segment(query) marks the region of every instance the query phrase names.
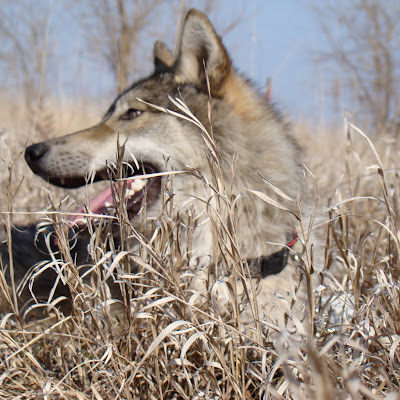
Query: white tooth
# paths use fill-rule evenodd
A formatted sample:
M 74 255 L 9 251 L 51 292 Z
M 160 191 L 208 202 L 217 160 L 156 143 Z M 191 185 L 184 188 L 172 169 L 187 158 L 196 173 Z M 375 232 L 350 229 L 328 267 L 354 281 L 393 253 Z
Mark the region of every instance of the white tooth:
M 127 187 L 126 193 L 126 197 L 131 197 L 135 195 L 135 193 L 136 193 L 142 190 L 146 185 L 146 181 L 141 179 L 135 179 L 130 185 L 128 189 Z
M 107 202 L 104 203 L 105 207 L 112 207 L 112 203 L 107 201 Z
M 148 181 L 146 180 L 139 179 L 138 181 L 140 181 L 141 187 L 142 190 L 146 185 Z
M 132 183 L 131 188 L 132 189 L 136 191 L 140 191 L 141 190 L 145 187 L 146 183 L 145 180 L 139 179 L 134 179 L 136 180 Z

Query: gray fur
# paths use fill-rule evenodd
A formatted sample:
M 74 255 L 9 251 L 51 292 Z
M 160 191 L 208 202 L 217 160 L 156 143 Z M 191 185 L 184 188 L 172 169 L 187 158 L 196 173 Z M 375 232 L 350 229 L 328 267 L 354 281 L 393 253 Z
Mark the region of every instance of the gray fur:
M 219 155 L 223 177 L 233 196 L 241 196 L 236 205 L 235 220 L 240 256 L 245 259 L 272 254 L 281 248 L 273 243 L 286 244 L 288 235 L 295 229 L 297 223 L 293 215 L 263 201 L 246 189 L 263 192 L 276 201 L 295 211 L 295 203 L 283 199 L 261 178 L 260 174 L 293 199 L 297 198 L 301 185 L 302 171 L 299 161 L 299 148 L 291 135 L 289 126 L 264 96 L 260 94 L 232 68 L 230 59 L 226 50 L 207 17 L 198 11 L 192 9 L 188 14 L 183 30 L 180 50 L 176 60 L 166 47 L 159 43 L 154 47 L 155 71 L 151 76 L 136 83 L 117 98 L 101 122 L 94 127 L 46 142 L 47 150 L 34 170 L 45 179 L 82 176 L 105 167 L 106 163 L 116 161 L 117 141 L 125 144 L 125 157 L 133 154 L 138 161 L 152 164 L 162 171 L 168 158 L 170 169 L 182 171 L 197 170 L 204 177 L 211 179 L 207 149 L 199 128 L 190 122 L 159 110 L 146 103 L 180 112 L 171 102 L 167 96 L 181 99 L 209 132 L 212 130 Z M 204 182 L 190 174 L 180 174 L 173 178 L 174 202 L 174 216 L 184 219 L 188 210 L 202 216 L 202 222 L 194 234 L 193 255 L 202 258 L 212 256 L 214 244 L 208 210 L 203 202 L 189 199 L 207 197 Z M 273 319 L 278 320 L 286 313 L 280 302 L 280 295 L 290 304 L 300 279 L 299 269 L 291 264 L 280 274 L 264 279 L 259 286 L 260 304 Z M 156 218 L 160 215 L 162 207 L 161 199 L 148 207 L 147 214 L 149 218 Z M 130 109 L 143 111 L 137 118 L 127 121 L 119 119 Z M 210 81 L 211 103 L 211 122 L 208 115 L 208 104 L 210 97 L 206 78 Z M 232 166 L 236 163 L 236 171 L 233 179 Z

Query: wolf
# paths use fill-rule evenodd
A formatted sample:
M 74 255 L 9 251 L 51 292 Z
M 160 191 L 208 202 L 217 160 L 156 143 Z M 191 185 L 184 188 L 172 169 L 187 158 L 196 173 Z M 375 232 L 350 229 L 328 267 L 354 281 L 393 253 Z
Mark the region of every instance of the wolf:
M 207 16 L 194 8 L 187 14 L 181 34 L 179 50 L 176 56 L 159 40 L 154 45 L 154 70 L 151 75 L 136 82 L 116 98 L 100 122 L 92 127 L 64 136 L 31 145 L 25 150 L 25 159 L 32 171 L 53 185 L 65 188 L 78 188 L 87 184 L 110 179 L 114 182 L 102 191 L 70 218 L 71 223 L 84 226 L 87 212 L 98 215 L 109 213 L 116 200 L 123 201 L 129 221 L 135 229 L 142 229 L 143 237 L 151 237 L 157 220 L 164 211 L 166 198 L 171 199 L 172 219 L 182 226 L 194 225 L 191 240 L 191 258 L 198 260 L 198 280 L 204 280 L 204 264 L 216 278 L 229 276 L 233 268 L 241 268 L 238 273 L 244 286 L 247 278 L 255 283 L 260 312 L 279 322 L 291 312 L 291 304 L 303 280 L 301 270 L 293 261 L 294 247 L 299 246 L 297 204 L 302 185 L 303 175 L 300 150 L 288 124 L 269 99 L 257 91 L 252 84 L 235 70 L 228 52 Z M 239 262 L 216 259 L 216 248 L 221 245 L 221 235 L 228 239 L 224 242 Z M 117 163 L 123 164 L 119 176 L 115 173 Z M 147 225 L 143 229 L 143 209 Z M 167 187 L 166 182 L 171 179 L 173 186 Z

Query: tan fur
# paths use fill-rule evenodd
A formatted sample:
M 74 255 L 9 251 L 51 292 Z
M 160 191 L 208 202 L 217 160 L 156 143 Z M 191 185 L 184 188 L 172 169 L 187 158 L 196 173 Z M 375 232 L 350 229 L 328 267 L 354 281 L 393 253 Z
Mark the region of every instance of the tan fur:
M 156 62 L 157 59 L 161 62 L 167 67 L 172 67 L 175 61 L 175 57 L 165 44 L 161 41 L 156 41 L 154 45 L 153 51 L 153 55 Z
M 221 94 L 225 79 L 229 74 L 231 70 L 231 62 L 227 52 L 221 41 L 207 17 L 198 10 L 192 10 L 188 12 L 185 22 L 181 39 L 180 50 L 177 63 L 176 80 L 179 83 L 183 83 L 190 82 L 201 86 L 207 89 L 205 77 L 206 72 L 209 80 L 211 93 L 216 96 Z
M 262 117 L 265 113 L 265 108 L 259 104 L 259 99 L 253 88 L 249 88 L 242 78 L 231 72 L 226 79 L 222 91 L 224 98 L 233 106 L 235 113 L 242 116 L 244 120 L 249 121 Z
M 125 160 L 132 163 L 132 155 L 139 162 L 150 164 L 163 171 L 167 158 L 170 169 L 182 171 L 196 170 L 210 182 L 212 177 L 207 156 L 207 148 L 199 128 L 184 119 L 158 111 L 147 103 L 181 112 L 167 97 L 183 99 L 189 109 L 213 135 L 220 159 L 221 173 L 230 197 L 237 196 L 234 226 L 238 240 L 237 250 L 243 260 L 269 255 L 281 249 L 297 225 L 293 215 L 262 200 L 246 190 L 255 190 L 265 193 L 272 199 L 295 211 L 297 203 L 282 199 L 259 175 L 263 176 L 295 201 L 301 187 L 302 171 L 298 160 L 299 151 L 286 123 L 262 96 L 232 69 L 228 53 L 207 17 L 197 10 L 191 10 L 186 17 L 179 53 L 176 59 L 163 43 L 157 42 L 154 49 L 155 71 L 153 75 L 135 84 L 117 98 L 101 122 L 92 128 L 45 142 L 46 153 L 30 164 L 35 172 L 47 179 L 82 177 L 105 168 L 108 163 L 116 163 L 117 143 L 125 143 Z M 212 209 L 216 204 L 215 194 L 199 179 L 189 174 L 180 174 L 173 178 L 174 220 L 183 224 L 188 223 L 190 214 L 197 219 L 198 227 L 194 230 L 192 256 L 203 260 L 213 258 L 215 245 L 210 218 L 218 221 L 219 215 Z M 282 322 L 291 311 L 282 307 L 282 303 L 290 305 L 300 281 L 300 270 L 292 263 L 281 273 L 262 280 L 259 285 L 260 312 L 265 311 L 269 318 Z M 159 217 L 163 208 L 160 199 L 148 206 L 147 217 L 153 220 Z M 120 118 L 131 109 L 142 111 L 140 115 L 128 121 Z M 207 76 L 210 82 L 211 98 L 211 125 L 208 114 L 209 98 Z M 219 210 L 222 222 L 228 220 L 229 210 Z M 303 317 L 304 296 L 297 309 L 299 319 Z M 204 271 L 197 276 L 201 282 L 205 280 Z M 139 226 L 138 218 L 133 218 L 133 226 Z M 234 164 L 236 173 L 231 172 Z M 249 313 L 242 318 L 249 319 Z

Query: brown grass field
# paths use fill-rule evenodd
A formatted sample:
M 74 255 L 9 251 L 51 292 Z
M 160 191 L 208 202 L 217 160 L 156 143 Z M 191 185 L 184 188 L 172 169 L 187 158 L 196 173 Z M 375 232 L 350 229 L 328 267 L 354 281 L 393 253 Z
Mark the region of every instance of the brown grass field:
M 372 142 L 347 121 L 341 131 L 329 132 L 299 124 L 295 127 L 296 135 L 303 148 L 307 194 L 314 202 L 316 211 L 314 226 L 321 232 L 322 240 L 317 243 L 305 243 L 311 255 L 316 245 L 324 255 L 325 267 L 318 286 L 313 287 L 313 333 L 305 331 L 301 336 L 282 331 L 272 346 L 261 335 L 244 333 L 239 320 L 230 313 L 222 316 L 212 301 L 195 306 L 195 294 L 182 275 L 190 276 L 189 261 L 190 243 L 183 246 L 172 239 L 180 233 L 168 217 L 168 208 L 151 243 L 144 240 L 138 255 L 126 250 L 110 252 L 99 239 L 92 253 L 97 263 L 89 280 L 82 280 L 66 245 L 56 263 L 70 286 L 74 303 L 72 314 L 65 315 L 56 307 L 57 299 L 42 307 L 45 319 L 31 322 L 30 314 L 35 311 L 36 305 L 20 310 L 15 305 L 16 287 L 8 288 L 2 269 L 0 273 L 0 287 L 2 311 L 0 323 L 0 399 L 97 399 L 187 399 L 400 399 L 400 338 L 399 199 L 400 181 L 399 142 L 391 138 L 378 136 Z M 1 220 L 6 231 L 13 224 L 26 224 L 44 218 L 55 221 L 61 217 L 61 210 L 72 210 L 74 203 L 82 204 L 91 189 L 64 191 L 51 187 L 33 175 L 22 159 L 25 145 L 43 138 L 35 127 L 35 121 L 27 122 L 17 103 L 2 98 L 0 110 L 0 180 L 1 184 L 0 203 Z M 48 108 L 48 114 L 41 117 L 47 136 L 56 136 L 90 125 L 100 116 L 91 105 L 74 103 Z M 114 272 L 127 297 L 122 300 L 113 300 L 104 276 Z M 120 212 L 118 217 L 126 235 L 132 234 Z M 133 261 L 141 266 L 138 274 L 129 273 Z M 239 297 L 233 296 L 231 309 L 239 309 Z M 229 250 L 221 247 L 220 251 L 225 258 Z M 310 256 L 304 264 L 313 264 Z M 225 233 L 220 230 L 216 233 L 222 237 Z

